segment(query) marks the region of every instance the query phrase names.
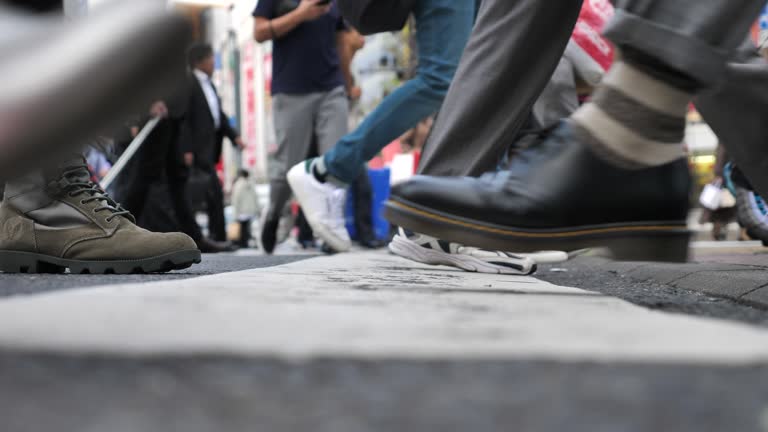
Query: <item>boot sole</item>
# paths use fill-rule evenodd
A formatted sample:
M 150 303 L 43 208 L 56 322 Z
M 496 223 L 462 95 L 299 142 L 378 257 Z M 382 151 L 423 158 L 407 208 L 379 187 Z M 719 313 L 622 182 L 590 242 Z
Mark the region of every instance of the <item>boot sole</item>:
M 68 269 L 73 274 L 129 274 L 162 273 L 185 269 L 201 262 L 201 253 L 197 250 L 187 250 L 139 260 L 90 261 L 82 260 L 71 260 L 33 253 L 6 251 L 0 251 L 0 271 L 7 273 L 25 273 L 30 274 L 39 273 L 62 274 Z
M 384 215 L 391 223 L 411 230 L 442 239 L 485 249 L 512 251 L 522 253 L 549 250 L 571 251 L 596 248 L 607 250 L 612 258 L 621 261 L 643 261 L 686 262 L 688 258 L 690 234 L 685 221 L 642 222 L 615 224 L 607 224 L 559 229 L 546 229 L 534 230 L 494 225 L 446 214 L 400 200 L 390 200 L 385 205 Z

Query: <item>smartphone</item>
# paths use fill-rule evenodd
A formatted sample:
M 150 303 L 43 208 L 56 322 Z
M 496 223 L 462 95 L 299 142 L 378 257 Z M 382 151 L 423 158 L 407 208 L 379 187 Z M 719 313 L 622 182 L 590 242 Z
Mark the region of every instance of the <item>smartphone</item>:
M 322 0 L 317 3 L 319 5 L 326 5 L 330 3 L 331 3 L 332 0 Z

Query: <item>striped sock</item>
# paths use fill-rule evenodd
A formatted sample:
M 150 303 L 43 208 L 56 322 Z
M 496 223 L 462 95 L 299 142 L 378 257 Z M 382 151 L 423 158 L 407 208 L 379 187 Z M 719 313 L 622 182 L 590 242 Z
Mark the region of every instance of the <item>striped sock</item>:
M 629 169 L 637 169 L 669 163 L 683 156 L 682 142 L 684 138 L 687 107 L 692 99 L 692 95 L 655 78 L 624 62 L 618 62 L 606 75 L 601 86 L 595 93 L 591 101 L 583 106 L 572 115 L 571 120 L 577 139 L 585 143 L 602 158 L 615 165 Z

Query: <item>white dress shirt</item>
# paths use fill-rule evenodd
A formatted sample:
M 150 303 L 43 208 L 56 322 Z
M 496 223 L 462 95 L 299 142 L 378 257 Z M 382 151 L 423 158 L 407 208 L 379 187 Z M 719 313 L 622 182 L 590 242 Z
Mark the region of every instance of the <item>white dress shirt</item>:
M 196 68 L 193 72 L 198 80 L 205 95 L 214 123 L 216 129 L 218 130 L 221 125 L 221 111 L 219 98 L 209 77 L 207 74 L 197 69 Z

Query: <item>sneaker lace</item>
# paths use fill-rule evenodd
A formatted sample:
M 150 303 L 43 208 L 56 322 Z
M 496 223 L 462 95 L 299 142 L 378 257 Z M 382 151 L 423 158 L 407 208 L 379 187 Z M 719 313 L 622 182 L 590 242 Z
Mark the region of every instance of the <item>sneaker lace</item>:
M 59 177 L 51 186 L 72 197 L 87 195 L 80 203 L 85 204 L 97 201 L 101 203 L 102 205 L 94 209 L 95 214 L 106 211 L 111 213 L 105 220 L 110 223 L 116 217 L 123 216 L 135 223 L 135 219 L 129 211 L 116 202 L 97 184 L 92 181 L 90 176 L 90 172 L 87 165 L 83 162 L 82 164 L 71 164 L 63 168 Z

